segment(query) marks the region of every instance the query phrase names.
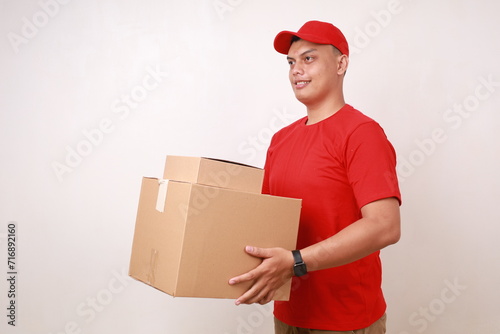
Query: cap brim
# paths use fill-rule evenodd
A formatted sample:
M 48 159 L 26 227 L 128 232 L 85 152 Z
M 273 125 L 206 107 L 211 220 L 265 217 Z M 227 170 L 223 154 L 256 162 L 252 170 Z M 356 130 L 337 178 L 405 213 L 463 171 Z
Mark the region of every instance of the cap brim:
M 274 47 L 277 52 L 284 54 L 288 54 L 292 39 L 295 36 L 299 36 L 295 33 L 290 31 L 281 31 L 275 38 L 274 43 Z
M 281 31 L 275 38 L 274 43 L 274 47 L 277 52 L 287 55 L 291 46 L 291 42 L 294 36 L 299 37 L 299 38 L 313 43 L 322 44 L 331 44 L 329 41 L 318 37 L 318 36 L 311 34 L 298 33 L 289 31 Z

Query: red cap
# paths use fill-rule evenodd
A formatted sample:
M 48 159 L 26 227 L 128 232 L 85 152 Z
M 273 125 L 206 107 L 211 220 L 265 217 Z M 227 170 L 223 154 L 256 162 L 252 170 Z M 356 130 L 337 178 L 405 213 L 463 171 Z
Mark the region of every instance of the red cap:
M 307 41 L 319 44 L 329 44 L 334 46 L 343 54 L 349 55 L 349 49 L 347 41 L 345 37 L 341 31 L 331 23 L 316 21 L 308 21 L 300 28 L 298 32 L 284 31 L 280 32 L 275 38 L 274 43 L 274 47 L 279 53 L 288 54 L 293 36 L 296 36 Z

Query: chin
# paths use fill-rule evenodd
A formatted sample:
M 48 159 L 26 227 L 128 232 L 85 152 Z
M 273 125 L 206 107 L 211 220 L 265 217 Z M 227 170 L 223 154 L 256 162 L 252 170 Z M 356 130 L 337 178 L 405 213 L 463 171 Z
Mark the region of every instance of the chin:
M 308 101 L 310 101 L 310 97 L 303 95 L 305 94 L 302 94 L 298 93 L 300 94 L 295 93 L 295 96 L 298 101 L 304 104 L 307 104 Z

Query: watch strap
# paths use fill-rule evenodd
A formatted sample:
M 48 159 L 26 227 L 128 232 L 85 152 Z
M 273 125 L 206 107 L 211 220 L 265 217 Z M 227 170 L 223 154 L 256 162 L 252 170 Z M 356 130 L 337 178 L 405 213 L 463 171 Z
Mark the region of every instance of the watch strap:
M 301 254 L 299 250 L 293 250 L 292 252 L 294 259 L 294 265 L 293 267 L 294 275 L 298 277 L 302 276 L 307 274 L 307 269 L 306 265 L 303 260 Z
M 294 261 L 295 265 L 303 263 L 303 260 L 301 255 L 300 250 L 293 250 L 292 252 L 294 259 Z

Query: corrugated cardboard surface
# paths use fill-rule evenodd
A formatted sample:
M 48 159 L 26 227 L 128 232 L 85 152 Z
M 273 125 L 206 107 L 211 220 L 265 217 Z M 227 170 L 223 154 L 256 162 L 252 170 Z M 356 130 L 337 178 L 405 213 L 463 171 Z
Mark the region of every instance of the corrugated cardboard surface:
M 177 281 L 177 275 L 171 274 L 179 271 L 182 246 L 185 230 L 182 219 L 176 217 L 178 211 L 176 207 L 189 200 L 189 189 L 174 189 L 176 196 L 169 201 L 165 203 L 165 212 L 156 211 L 156 203 L 159 187 L 159 180 L 155 178 L 143 178 L 136 223 L 129 274 L 135 278 L 168 293 L 173 294 Z
M 184 182 L 168 181 L 164 213 L 155 210 L 159 184 L 159 179 L 144 178 L 141 192 L 129 274 L 135 278 L 174 296 L 220 298 L 237 298 L 249 288 L 252 283 L 232 286 L 227 283 L 230 278 L 246 272 L 257 266 L 261 260 L 252 257 L 244 252 L 244 246 L 249 245 L 263 247 L 282 247 L 290 250 L 295 249 L 301 204 L 300 200 L 244 192 Z M 290 282 L 281 288 L 275 299 L 281 301 L 289 298 Z
M 214 186 L 224 188 L 257 193 L 261 193 L 263 180 L 263 170 L 259 168 L 249 166 L 220 160 L 198 157 L 174 156 L 167 156 L 166 161 L 163 178 L 166 179 Z

